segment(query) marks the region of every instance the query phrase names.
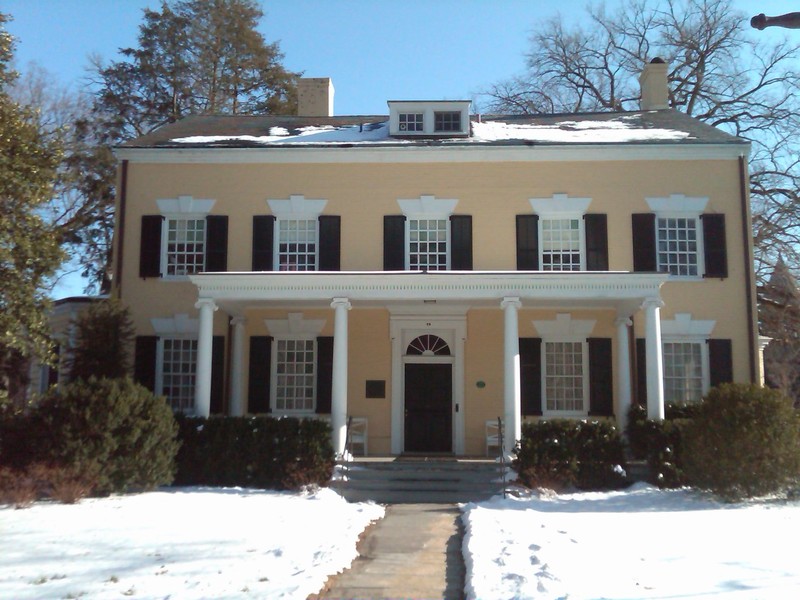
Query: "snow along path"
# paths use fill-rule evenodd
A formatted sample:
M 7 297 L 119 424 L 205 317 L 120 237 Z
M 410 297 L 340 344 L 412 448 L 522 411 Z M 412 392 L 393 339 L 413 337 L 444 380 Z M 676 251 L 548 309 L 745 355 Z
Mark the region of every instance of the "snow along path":
M 348 568 L 357 555 L 356 544 L 358 536 L 370 522 L 382 517 L 385 509 L 372 503 L 349 504 L 333 491 L 325 489 L 306 495 L 245 489 L 178 488 L 174 490 L 87 500 L 72 506 L 40 502 L 27 509 L 0 508 L 0 598 L 104 598 L 130 596 L 137 598 L 241 598 L 302 599 L 320 590 L 328 576 Z
M 626 491 L 499 499 L 463 506 L 466 534 L 463 546 L 467 571 L 467 598 L 472 599 L 503 598 L 548 600 L 561 599 L 623 599 L 708 598 L 731 600 L 781 600 L 800 598 L 800 568 L 795 547 L 800 537 L 800 502 L 768 501 L 724 505 L 687 490 L 664 491 L 639 483 Z

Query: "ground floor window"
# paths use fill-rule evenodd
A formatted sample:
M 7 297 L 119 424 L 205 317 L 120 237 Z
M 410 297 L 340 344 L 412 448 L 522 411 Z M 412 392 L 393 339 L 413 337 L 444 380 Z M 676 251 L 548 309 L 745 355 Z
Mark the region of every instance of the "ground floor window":
M 665 402 L 679 403 L 696 402 L 702 398 L 705 387 L 705 374 L 704 343 L 700 342 L 674 341 L 664 341 L 663 346 L 664 393 Z
M 586 346 L 584 342 L 570 341 L 554 341 L 544 343 L 544 376 L 545 388 L 546 410 L 551 412 L 580 413 L 585 412 L 585 382 Z
M 315 410 L 315 339 L 277 339 L 276 344 L 277 355 L 276 364 L 276 381 L 275 408 L 280 411 L 308 412 Z
M 193 413 L 196 375 L 197 351 L 197 340 L 182 338 L 161 338 L 161 366 L 160 389 L 158 393 L 166 397 L 173 410 L 189 414 Z

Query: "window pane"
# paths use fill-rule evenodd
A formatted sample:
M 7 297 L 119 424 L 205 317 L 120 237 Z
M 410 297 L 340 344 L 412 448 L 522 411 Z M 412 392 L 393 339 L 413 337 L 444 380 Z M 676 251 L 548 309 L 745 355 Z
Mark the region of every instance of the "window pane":
M 457 111 L 448 111 L 446 112 L 435 112 L 434 117 L 434 129 L 438 132 L 461 132 L 461 113 Z
M 580 224 L 579 219 L 541 219 L 542 237 L 542 270 L 553 271 L 578 271 L 581 267 L 581 247 Z
M 313 411 L 315 407 L 314 394 L 315 366 L 314 340 L 277 340 L 278 359 L 277 364 L 278 373 L 288 373 L 277 378 L 276 405 L 277 410 L 294 411 Z
M 545 342 L 545 390 L 547 411 L 584 412 L 583 386 L 583 342 Z
M 282 271 L 311 271 L 316 270 L 317 260 L 316 256 L 317 242 L 317 219 L 281 219 L 278 223 L 278 268 Z
M 664 394 L 666 402 L 681 403 L 700 401 L 703 394 L 703 374 L 701 344 L 693 342 L 664 342 L 663 347 L 664 375 Z
M 696 218 L 657 218 L 658 257 L 658 267 L 660 271 L 664 271 L 677 276 L 698 276 L 697 223 Z
M 447 266 L 448 245 L 447 240 L 447 219 L 420 219 L 409 221 L 409 236 L 413 242 L 409 244 L 409 265 L 411 270 L 445 270 Z
M 187 275 L 203 271 L 205 267 L 204 261 L 205 253 L 205 219 L 167 219 L 166 270 L 167 275 L 176 276 Z
M 167 399 L 174 411 L 192 414 L 194 410 L 194 400 L 197 342 L 196 340 L 172 338 L 163 338 L 162 343 L 162 393 Z

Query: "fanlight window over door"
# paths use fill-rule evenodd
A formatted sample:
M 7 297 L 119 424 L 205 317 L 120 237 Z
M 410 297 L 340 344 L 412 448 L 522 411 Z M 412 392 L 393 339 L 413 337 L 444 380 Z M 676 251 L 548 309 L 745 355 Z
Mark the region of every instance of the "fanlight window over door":
M 411 356 L 450 356 L 451 353 L 448 344 L 441 338 L 437 336 L 429 334 L 424 334 L 411 341 L 406 351 L 406 355 Z

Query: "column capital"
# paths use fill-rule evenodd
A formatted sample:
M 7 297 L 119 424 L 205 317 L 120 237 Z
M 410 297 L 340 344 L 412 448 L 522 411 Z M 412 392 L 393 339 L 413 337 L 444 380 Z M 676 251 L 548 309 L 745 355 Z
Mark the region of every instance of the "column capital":
M 501 308 L 505 310 L 510 307 L 517 309 L 521 308 L 521 303 L 519 297 L 504 297 L 500 304 Z
M 615 319 L 614 324 L 617 327 L 625 326 L 626 327 L 632 326 L 633 322 L 631 318 L 627 316 L 619 316 Z
M 645 299 L 642 304 L 642 309 L 657 308 L 662 308 L 666 305 L 660 297 L 651 297 Z
M 230 320 L 230 324 L 233 326 L 246 325 L 247 321 L 246 317 L 238 315 L 233 317 Z
M 352 306 L 348 298 L 334 298 L 331 303 L 331 307 L 335 309 L 342 307 L 347 310 L 351 310 Z
M 213 299 L 207 298 L 199 298 L 195 304 L 195 308 L 202 310 L 205 307 L 210 307 L 214 311 L 218 310 L 218 306 L 216 304 Z

